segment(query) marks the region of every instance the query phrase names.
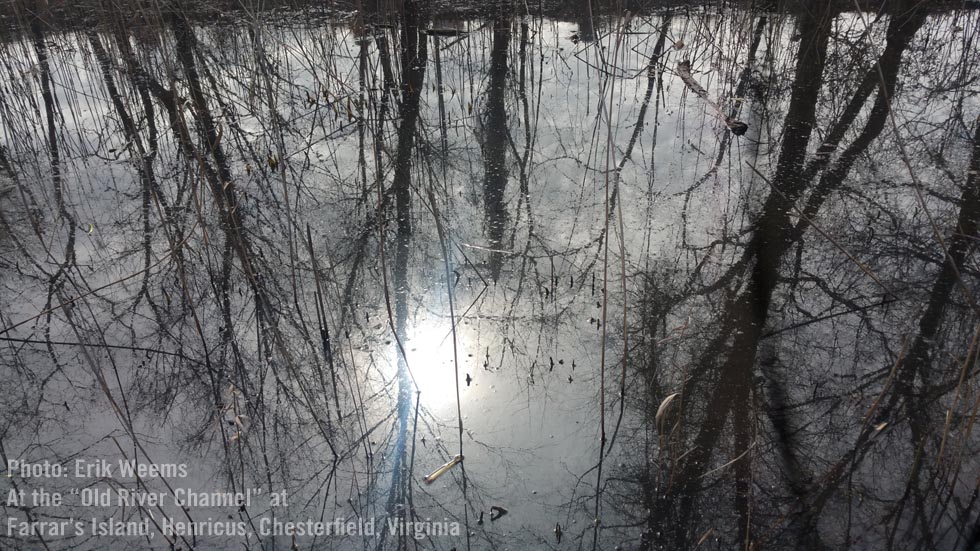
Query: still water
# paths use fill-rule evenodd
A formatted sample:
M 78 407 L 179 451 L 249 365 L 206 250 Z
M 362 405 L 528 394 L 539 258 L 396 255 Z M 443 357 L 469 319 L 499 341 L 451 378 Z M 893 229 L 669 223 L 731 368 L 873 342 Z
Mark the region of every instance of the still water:
M 397 12 L 242 10 L 219 18 L 163 9 L 100 11 L 80 20 L 19 16 L 6 20 L 0 80 L 0 450 L 3 460 L 1 549 L 975 549 L 978 544 L 978 273 L 976 249 L 980 219 L 980 21 L 976 10 L 890 3 L 878 14 L 818 1 L 804 10 L 773 11 L 736 6 L 554 12 L 527 4 L 501 5 L 465 15 L 408 2 Z

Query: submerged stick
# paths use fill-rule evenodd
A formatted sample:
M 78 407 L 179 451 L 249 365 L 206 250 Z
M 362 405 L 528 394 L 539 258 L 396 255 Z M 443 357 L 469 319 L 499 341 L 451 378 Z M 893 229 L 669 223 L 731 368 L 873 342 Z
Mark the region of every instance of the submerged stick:
M 423 478 L 423 479 L 426 484 L 430 484 L 449 470 L 456 465 L 462 462 L 464 458 L 462 454 L 457 454 L 454 458 Z

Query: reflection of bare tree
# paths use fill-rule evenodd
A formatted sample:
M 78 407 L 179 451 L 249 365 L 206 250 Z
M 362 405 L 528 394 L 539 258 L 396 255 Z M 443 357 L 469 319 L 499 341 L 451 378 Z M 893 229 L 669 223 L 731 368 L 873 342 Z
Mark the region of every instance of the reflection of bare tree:
M 931 388 L 938 372 L 957 380 L 956 403 L 960 398 L 965 376 L 970 366 L 975 364 L 978 351 L 975 339 L 970 345 L 957 373 L 943 373 L 942 362 L 933 349 L 938 339 L 944 316 L 950 305 L 954 288 L 960 288 L 975 315 L 978 309 L 972 291 L 968 288 L 963 276 L 967 268 L 967 251 L 974 247 L 973 240 L 979 235 L 980 217 L 980 117 L 977 118 L 972 151 L 960 201 L 960 207 L 955 226 L 945 245 L 945 257 L 933 282 L 924 311 L 918 321 L 918 331 L 896 376 L 896 391 L 883 410 L 887 416 L 894 415 L 898 402 L 903 401 L 909 419 L 911 445 L 919 450 L 929 445 L 929 451 L 935 451 L 937 467 L 928 468 L 930 477 L 922 477 L 922 471 L 927 468 L 928 462 L 918 460 L 913 463 L 900 507 L 904 507 L 910 494 L 914 500 L 912 524 L 923 525 L 922 541 L 928 545 L 935 545 L 935 537 L 926 517 L 929 509 L 925 499 L 933 491 L 929 479 L 950 477 L 954 488 L 964 459 L 952 448 L 956 447 L 951 438 L 951 418 L 947 417 L 940 436 L 930 433 L 930 422 L 937 418 L 937 404 Z M 954 458 L 948 463 L 944 462 L 944 452 Z
M 504 196 L 506 190 L 508 175 L 506 153 L 508 146 L 507 114 L 504 101 L 508 68 L 507 55 L 511 37 L 511 22 L 502 5 L 493 24 L 493 43 L 490 54 L 489 82 L 485 102 L 485 112 L 480 115 L 483 119 L 484 135 L 482 145 L 484 165 L 484 201 L 486 230 L 490 249 L 490 274 L 494 282 L 498 280 L 503 259 L 504 237 L 508 220 L 508 215 Z
M 709 344 L 684 387 L 683 426 L 693 437 L 662 486 L 652 517 L 671 520 L 667 529 L 659 529 L 656 545 L 687 547 L 707 530 L 704 509 L 718 499 L 711 496 L 711 479 L 718 469 L 730 468 L 734 475 L 733 507 L 737 518 L 735 541 L 748 547 L 756 537 L 749 499 L 753 477 L 753 449 L 758 445 L 752 413 L 760 405 L 755 367 L 771 310 L 774 294 L 784 277 L 782 267 L 788 252 L 812 223 L 824 201 L 842 185 L 857 157 L 864 153 L 885 127 L 901 64 L 902 55 L 925 20 L 925 11 L 913 9 L 892 16 L 888 25 L 885 50 L 858 85 L 858 89 L 811 162 L 806 164 L 806 154 L 816 120 L 815 115 L 822 83 L 822 74 L 834 13 L 827 4 L 804 15 L 795 76 L 771 192 L 756 220 L 743 257 L 720 281 L 739 280 L 743 269 L 747 274 L 740 293 L 728 300 L 718 320 L 718 336 Z M 773 372 L 771 351 L 761 357 L 762 371 L 769 391 L 764 408 L 776 429 L 773 441 L 780 453 L 782 470 L 798 508 L 791 517 L 800 546 L 823 548 L 818 527 L 819 512 L 828 494 L 824 491 L 815 508 L 805 505 L 819 484 L 811 483 L 814 475 L 799 457 L 800 443 L 783 409 L 788 399 L 784 381 Z M 833 162 L 828 161 L 876 86 L 879 91 L 862 130 Z M 726 438 L 732 438 L 732 459 L 716 469 L 711 459 Z M 947 295 L 955 279 L 955 256 L 951 254 L 945 286 Z M 797 203 L 806 196 L 799 222 L 794 221 Z M 830 164 L 815 185 L 810 184 L 821 168 Z M 916 511 L 927 510 L 919 494 Z M 854 449 L 861 448 L 868 434 L 861 435 Z
M 394 190 L 396 227 L 393 273 L 394 314 L 393 327 L 398 344 L 398 366 L 397 433 L 395 442 L 391 489 L 389 494 L 387 511 L 403 518 L 412 518 L 404 516 L 411 483 L 406 443 L 409 430 L 412 388 L 404 347 L 406 342 L 409 304 L 408 262 L 412 235 L 411 208 L 413 157 L 415 153 L 415 140 L 427 60 L 427 37 L 425 30 L 424 2 L 408 0 L 404 4 L 403 21 L 401 29 L 401 63 L 402 71 L 400 117 L 397 133 L 397 148 L 392 186 Z M 406 534 L 395 534 L 401 547 L 406 540 Z M 378 542 L 378 549 L 383 547 L 387 533 Z
M 49 278 L 47 297 L 44 309 L 48 311 L 45 338 L 50 341 L 51 308 L 63 295 L 67 279 L 76 262 L 76 233 L 77 221 L 68 209 L 66 201 L 66 190 L 65 181 L 62 175 L 61 156 L 57 126 L 58 107 L 52 88 L 51 70 L 45 32 L 44 23 L 40 17 L 31 15 L 30 28 L 35 52 L 40 70 L 41 95 L 43 102 L 47 132 L 46 136 L 54 198 L 59 223 L 65 227 L 66 237 L 64 256 L 57 269 Z M 55 364 L 58 364 L 55 352 L 49 344 L 48 350 Z
M 595 30 L 593 13 L 592 0 L 580 0 L 578 12 L 579 16 L 578 25 L 578 39 L 584 42 L 588 43 L 595 40 Z
M 535 3 L 493 5 L 487 19 L 428 31 L 428 1 L 406 1 L 377 18 L 361 10 L 350 20 L 279 21 L 260 9 L 228 25 L 216 25 L 188 10 L 109 15 L 75 35 L 25 21 L 25 34 L 0 41 L 0 197 L 0 346 L 3 454 L 66 459 L 87 446 L 148 461 L 161 451 L 192 458 L 215 486 L 283 488 L 303 497 L 284 517 L 362 517 L 403 521 L 445 516 L 466 525 L 467 539 L 419 541 L 419 549 L 585 546 L 593 537 L 597 548 L 837 548 L 863 541 L 894 548 L 963 548 L 980 499 L 974 487 L 976 435 L 976 244 L 980 212 L 976 121 L 957 120 L 975 104 L 977 15 L 933 13 L 903 3 L 871 22 L 826 1 L 794 15 L 734 8 L 719 14 L 677 10 L 604 19 L 605 2 L 575 2 L 565 21 L 581 21 L 577 32 L 535 13 Z M 380 538 L 299 541 L 298 547 L 414 548 L 411 535 L 385 532 Z M 430 486 L 419 477 L 464 450 L 467 458 Z M 70 433 L 87 413 L 117 441 Z M 424 348 L 450 337 L 455 359 L 439 365 Z M 910 185 L 892 168 L 906 153 L 917 176 Z M 483 200 L 457 200 L 456 192 L 476 180 Z M 604 256 L 614 275 L 622 284 L 604 285 L 597 266 Z M 719 122 L 745 119 L 750 131 L 738 137 Z M 289 548 L 293 541 L 251 541 L 250 548 Z M 38 444 L 33 433 L 55 431 L 59 438 Z M 250 523 L 257 511 L 231 511 L 231 516 Z M 623 325 L 601 313 L 622 308 Z M 415 385 L 435 373 L 434 388 Z

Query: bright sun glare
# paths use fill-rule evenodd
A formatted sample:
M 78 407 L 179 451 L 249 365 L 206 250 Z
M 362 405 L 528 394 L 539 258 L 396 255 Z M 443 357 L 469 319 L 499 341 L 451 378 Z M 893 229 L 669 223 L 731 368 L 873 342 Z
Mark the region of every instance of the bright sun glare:
M 453 337 L 448 323 L 427 320 L 410 329 L 408 338 L 404 345 L 410 371 L 421 394 L 420 400 L 426 407 L 439 408 L 455 403 L 456 391 L 456 372 L 454 368 L 453 347 Z M 460 365 L 460 386 L 465 387 L 465 370 Z M 457 346 L 463 357 L 461 337 L 457 333 Z

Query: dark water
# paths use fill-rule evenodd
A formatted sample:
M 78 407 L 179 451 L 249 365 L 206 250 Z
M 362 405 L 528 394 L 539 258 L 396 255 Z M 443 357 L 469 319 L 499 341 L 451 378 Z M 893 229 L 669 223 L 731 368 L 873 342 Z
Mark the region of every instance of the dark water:
M 789 12 L 715 6 L 590 14 L 585 2 L 570 23 L 517 4 L 462 20 L 408 1 L 400 16 L 249 11 L 216 22 L 157 10 L 118 10 L 59 29 L 24 14 L 3 42 L 0 88 L 0 451 L 4 459 L 2 549 L 975 549 L 978 544 L 978 224 L 980 220 L 980 21 L 976 11 L 897 3 L 883 12 L 854 12 L 820 2 Z M 189 491 L 252 493 L 248 504 L 174 504 Z M 275 522 L 324 523 L 329 535 L 270 535 Z M 146 525 L 146 533 L 101 532 L 90 523 L 110 519 Z M 127 476 L 117 464 L 128 459 L 177 471 Z M 21 522 L 70 520 L 67 530 L 20 532 Z M 162 504 L 121 498 L 125 490 L 163 494 Z M 429 484 L 423 478 L 458 454 L 466 458 Z M 197 523 L 197 533 L 167 533 L 170 521 Z M 64 494 L 61 506 L 32 495 L 39 490 Z M 86 471 L 101 459 L 114 469 Z

